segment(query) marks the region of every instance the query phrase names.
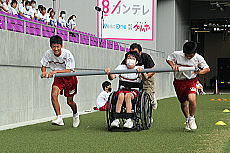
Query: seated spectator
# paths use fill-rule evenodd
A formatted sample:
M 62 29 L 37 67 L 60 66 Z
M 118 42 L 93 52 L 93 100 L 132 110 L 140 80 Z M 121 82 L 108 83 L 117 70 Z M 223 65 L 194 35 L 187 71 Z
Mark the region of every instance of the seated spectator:
M 94 110 L 106 111 L 106 104 L 108 100 L 110 94 L 112 90 L 111 85 L 111 83 L 107 81 L 103 82 L 102 85 L 103 91 L 98 95 L 96 103 L 97 103 L 97 107 L 93 109 L 96 109 Z
M 203 86 L 202 85 L 198 80 L 196 84 L 197 92 L 196 90 L 197 95 L 201 94 L 202 95 L 206 94 L 203 89 Z
M 67 25 L 68 23 L 68 28 L 75 30 L 77 29 L 75 19 L 76 21 L 76 15 L 73 15 L 69 17 L 68 21 Z
M 38 5 L 37 13 L 38 15 L 37 16 L 37 20 L 38 18 L 41 14 L 41 10 L 43 7 L 43 5 Z
M 57 24 L 57 20 L 53 17 L 55 16 L 55 12 L 52 10 L 50 13 L 50 14 L 49 18 L 47 22 L 48 22 L 48 25 L 55 26 L 56 28 Z
M 2 6 L 2 10 L 7 13 L 9 13 L 9 10 L 11 6 L 10 5 L 10 0 L 5 0 L 5 2 L 3 2 Z
M 54 11 L 53 8 L 49 8 L 47 11 L 47 14 L 50 14 L 51 11 Z
M 34 12 L 32 8 L 31 3 L 30 1 L 26 1 L 25 3 L 25 7 L 26 9 L 24 13 L 24 17 L 32 19 L 34 19 Z
M 36 1 L 34 0 L 32 0 L 31 3 L 32 8 L 34 15 L 34 16 L 37 20 L 38 14 L 38 12 L 36 8 Z
M 66 12 L 65 11 L 61 11 L 60 14 L 59 18 L 58 19 L 58 26 L 64 27 L 68 27 L 66 25 L 66 22 L 64 18 L 66 14 Z
M 22 17 L 25 17 L 24 14 L 26 11 L 25 6 L 24 8 L 25 4 L 25 0 L 17 0 L 18 4 L 17 5 L 17 10 L 18 14 Z
M 41 10 L 40 14 L 41 13 L 39 17 L 38 16 L 38 20 L 46 23 L 46 25 L 49 18 L 49 16 L 46 12 L 46 8 L 44 6 L 43 8 L 42 6 Z
M 9 8 L 9 13 L 14 14 L 12 15 L 17 15 L 18 14 L 17 9 L 17 1 L 16 0 L 12 0 L 10 10 Z
M 3 4 L 2 0 L 0 0 L 0 11 L 2 11 L 3 5 Z

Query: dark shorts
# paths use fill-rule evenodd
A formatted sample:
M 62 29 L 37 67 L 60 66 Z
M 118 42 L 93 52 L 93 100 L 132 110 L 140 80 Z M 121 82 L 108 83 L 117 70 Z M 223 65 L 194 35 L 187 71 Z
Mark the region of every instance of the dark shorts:
M 125 90 L 120 90 L 116 93 L 117 97 L 120 93 L 125 93 L 123 94 L 129 93 L 133 94 L 133 95 L 135 98 L 138 97 L 138 91 L 136 90 L 129 90 L 131 91 Z
M 176 80 L 176 78 L 173 83 L 173 84 L 175 88 L 176 93 L 179 101 L 182 103 L 188 100 L 188 95 L 191 94 L 196 94 L 196 86 L 197 78 L 193 78 L 195 79 L 180 80 Z
M 68 77 L 56 77 L 55 76 L 54 81 L 52 86 L 56 86 L 61 90 L 61 94 L 63 94 L 63 89 L 64 91 L 64 96 L 67 97 L 73 97 L 77 92 L 77 85 L 78 81 L 76 76 L 72 76 Z

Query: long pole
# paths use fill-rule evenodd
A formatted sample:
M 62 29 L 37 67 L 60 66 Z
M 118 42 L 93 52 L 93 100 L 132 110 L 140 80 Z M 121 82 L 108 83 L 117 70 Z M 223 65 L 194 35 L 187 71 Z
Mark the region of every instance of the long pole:
M 143 69 L 142 71 L 138 72 L 135 70 L 137 69 L 125 70 L 114 70 L 109 73 L 112 74 L 117 74 L 132 73 L 144 73 L 153 72 L 157 73 L 168 72 L 172 72 L 174 71 L 170 68 L 166 68 L 162 69 L 162 68 L 160 69 L 154 68 L 152 69 Z M 57 73 L 53 76 L 58 77 L 75 76 L 82 76 L 99 75 L 106 75 L 106 72 L 102 71 L 91 71 L 87 72 L 79 72 L 63 73 Z M 180 66 L 179 71 L 194 71 L 196 70 L 195 67 L 181 67 Z

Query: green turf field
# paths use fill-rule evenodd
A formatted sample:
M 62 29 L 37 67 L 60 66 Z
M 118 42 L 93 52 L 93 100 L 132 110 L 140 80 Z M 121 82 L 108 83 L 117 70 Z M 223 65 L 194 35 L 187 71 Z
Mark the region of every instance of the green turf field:
M 185 120 L 180 111 L 179 104 L 176 98 L 170 98 L 159 101 L 159 108 L 154 114 L 154 123 L 150 130 L 138 132 L 108 132 L 106 128 L 105 119 L 105 112 L 97 112 L 81 116 L 81 122 L 80 127 L 74 129 L 70 126 L 72 122 L 70 118 L 64 120 L 66 125 L 62 127 L 53 126 L 48 122 L 4 131 L 0 131 L 0 152 L 10 152 L 23 153 L 28 152 L 33 153 L 40 152 L 45 153 L 49 152 L 68 153 L 72 152 L 79 153 L 161 153 L 165 152 L 172 153 L 213 153 L 230 152 L 230 113 L 223 113 L 222 111 L 227 108 L 230 109 L 230 101 L 217 101 L 219 100 L 210 101 L 210 99 L 216 99 L 221 98 L 230 100 L 230 95 L 221 95 L 217 96 L 208 95 L 204 96 L 198 96 L 197 105 L 198 105 L 197 114 L 197 118 L 198 130 L 194 132 L 184 132 L 184 124 Z M 215 123 L 220 120 L 224 121 L 228 125 L 224 126 L 216 126 Z

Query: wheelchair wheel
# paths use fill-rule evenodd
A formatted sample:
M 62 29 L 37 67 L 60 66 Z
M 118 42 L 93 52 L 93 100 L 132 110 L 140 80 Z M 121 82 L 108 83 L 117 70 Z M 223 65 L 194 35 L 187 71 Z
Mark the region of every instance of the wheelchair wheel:
M 148 93 L 144 91 L 143 92 L 141 96 L 141 100 L 140 102 L 141 108 L 140 106 L 141 112 L 141 117 L 142 129 L 149 129 L 151 127 L 152 113 L 152 107 L 150 97 Z
M 116 92 L 112 92 L 109 97 L 107 104 L 106 113 L 107 126 L 109 131 L 111 130 L 111 123 L 114 119 L 113 120 L 112 113 L 113 113 L 115 109 L 113 103 L 112 104 L 113 100 L 116 100 L 115 97 Z

